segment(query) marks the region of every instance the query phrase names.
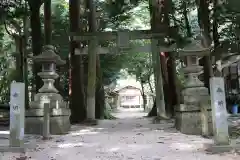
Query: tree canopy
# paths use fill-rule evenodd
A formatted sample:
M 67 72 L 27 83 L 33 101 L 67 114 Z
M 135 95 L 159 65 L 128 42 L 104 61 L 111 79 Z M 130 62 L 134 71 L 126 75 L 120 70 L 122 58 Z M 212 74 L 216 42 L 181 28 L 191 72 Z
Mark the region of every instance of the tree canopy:
M 211 42 L 214 46 L 213 55 L 217 54 L 234 52 L 239 53 L 239 33 L 240 17 L 238 5 L 239 4 L 238 0 L 227 0 L 223 2 L 220 0 L 211 0 L 209 3 L 209 13 L 206 17 L 210 23 L 210 32 Z M 140 29 L 151 29 L 150 18 L 150 13 L 149 2 L 145 0 L 98 0 L 97 10 L 100 14 L 99 23 L 99 30 L 110 30 L 127 29 L 131 30 Z M 0 61 L 8 63 L 10 61 L 4 59 L 11 59 L 16 46 L 16 42 L 14 38 L 24 34 L 24 17 L 30 18 L 33 5 L 38 5 L 39 7 L 43 4 L 42 0 L 6 0 L 0 2 L 0 48 L 2 55 L 8 55 L 6 56 L 1 56 L 3 60 Z M 190 37 L 196 37 L 201 35 L 201 28 L 199 25 L 199 19 L 198 12 L 207 8 L 199 7 L 198 1 L 192 0 L 173 0 L 163 4 L 166 8 L 166 14 L 169 18 L 169 35 L 180 45 Z M 119 73 L 121 69 L 125 69 L 131 74 L 135 75 L 139 81 L 145 82 L 153 73 L 152 67 L 151 56 L 145 53 L 133 53 L 129 50 L 129 54 L 123 55 L 101 55 L 100 58 L 101 66 L 103 74 L 103 81 L 105 85 L 107 85 L 117 80 L 120 75 Z M 69 5 L 67 1 L 63 0 L 52 0 L 52 44 L 58 48 L 60 55 L 63 59 L 68 59 L 69 51 Z M 30 43 L 32 41 L 32 37 L 28 35 L 28 51 L 30 55 L 32 46 Z M 43 8 L 40 8 L 41 31 L 43 29 Z M 148 41 L 130 42 L 134 45 L 145 44 L 151 43 Z M 2 65 L 2 70 L 6 71 L 4 68 L 8 68 L 9 65 Z M 9 76 L 10 76 L 12 71 L 7 71 Z M 106 46 L 111 45 L 108 43 L 102 45 Z M 11 78 L 6 78 L 10 80 Z

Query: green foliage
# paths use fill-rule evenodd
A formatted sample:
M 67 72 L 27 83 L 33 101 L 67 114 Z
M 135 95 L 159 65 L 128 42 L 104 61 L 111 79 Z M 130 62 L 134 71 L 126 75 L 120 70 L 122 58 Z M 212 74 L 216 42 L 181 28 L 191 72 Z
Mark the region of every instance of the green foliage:
M 101 55 L 100 58 L 101 67 L 103 72 L 103 81 L 105 85 L 111 84 L 112 83 L 118 79 L 120 75 L 119 73 L 122 68 L 123 68 L 124 64 L 123 62 L 126 60 L 126 55 L 112 55 L 108 54 L 110 55 Z
M 124 67 L 127 69 L 128 73 L 134 75 L 138 81 L 143 83 L 147 83 L 147 82 L 150 78 L 153 73 L 153 68 L 151 58 L 152 58 L 150 54 L 148 53 L 131 53 L 126 56 L 127 61 L 123 62 L 125 63 Z
M 8 22 L 14 23 L 15 27 L 16 25 L 20 26 L 23 25 L 19 23 L 19 19 L 23 18 L 23 16 L 27 14 L 26 12 L 27 10 L 25 8 L 25 1 L 23 0 L 9 0 L 7 1 L 3 1 L 3 3 L 0 2 L 0 24 L 2 24 Z
M 68 5 L 64 0 L 59 0 L 61 1 L 53 1 L 52 8 L 53 12 L 52 19 L 52 26 L 53 30 L 52 35 L 52 43 L 58 48 L 60 55 L 63 59 L 67 59 L 68 58 L 69 50 L 69 42 L 68 38 L 69 24 Z
M 106 0 L 102 1 L 98 1 L 97 10 L 101 12 L 100 23 L 100 31 L 109 28 L 113 30 L 122 29 L 150 29 L 150 17 L 148 5 L 148 1 L 144 0 Z M 25 9 L 25 0 L 9 0 L 8 3 L 0 2 L 0 27 L 0 51 L 3 56 L 0 60 L 1 62 L 0 75 L 5 75 L 4 79 L 0 79 L 0 89 L 2 84 L 8 85 L 12 76 L 12 71 L 5 68 L 9 68 L 9 60 L 13 59 L 8 55 L 14 51 L 14 43 L 13 38 L 6 33 L 3 23 L 7 24 L 7 26 L 12 33 L 17 33 L 23 24 L 22 21 L 23 16 L 29 14 Z M 120 75 L 119 73 L 121 69 L 126 69 L 131 74 L 135 75 L 139 81 L 145 82 L 148 77 L 153 74 L 151 60 L 151 55 L 144 53 L 134 53 L 130 51 L 128 52 L 130 53 L 122 55 L 100 55 L 104 84 L 109 84 L 117 80 Z M 230 52 L 239 52 L 240 17 L 239 0 L 227 0 L 227 2 L 216 8 L 217 14 L 209 16 L 211 23 L 213 18 L 217 18 L 218 26 L 218 31 L 221 45 L 221 49 Z M 183 45 L 187 36 L 186 31 L 186 27 L 184 14 L 185 10 L 184 5 L 186 5 L 186 9 L 193 36 L 194 38 L 200 34 L 200 30 L 198 24 L 198 18 L 196 12 L 196 0 L 173 0 L 169 7 L 168 13 L 170 18 L 171 33 L 176 42 Z M 52 0 L 52 11 L 53 16 L 52 23 L 53 30 L 52 37 L 52 43 L 58 47 L 60 54 L 63 59 L 67 59 L 69 52 L 69 43 L 68 36 L 69 28 L 68 3 L 64 0 Z M 141 45 L 144 43 L 149 43 L 149 41 L 139 41 L 130 43 L 134 46 Z M 41 2 L 41 0 L 28 0 L 28 2 L 32 4 Z M 0 90 L 2 94 L 7 94 L 7 92 Z M 179 73 L 179 77 L 183 79 L 183 75 Z M 107 43 L 103 45 L 109 46 L 111 44 Z M 67 74 L 66 69 L 63 74 Z M 68 80 L 67 78 L 65 82 L 67 84 Z M 61 77 L 67 77 L 65 75 Z
M 150 29 L 150 16 L 149 12 L 148 3 L 144 2 L 142 2 L 137 5 L 137 6 L 133 8 L 128 11 L 125 12 L 125 15 L 129 16 L 128 19 L 119 22 L 119 26 L 117 26 L 121 29 L 130 29 L 130 30 L 134 29 L 138 30 L 145 29 Z
M 3 24 L 4 21 L 10 17 L 8 16 L 13 17 L 13 15 L 20 15 L 22 10 L 21 11 L 22 5 L 22 0 L 4 0 L 0 2 L 0 24 Z
M 113 18 L 118 18 L 119 15 L 120 17 L 124 17 L 125 15 L 125 20 L 117 20 L 113 23 L 115 28 L 122 29 L 127 29 L 132 30 L 137 29 L 141 30 L 142 29 L 150 29 L 150 16 L 148 8 L 148 2 L 146 1 L 134 1 L 132 5 L 128 5 L 125 9 L 125 5 L 120 0 L 118 3 L 112 4 L 112 10 L 116 10 L 112 12 L 118 12 L 118 16 L 116 15 L 111 12 L 112 11 L 108 12 L 110 18 L 115 17 Z M 126 53 L 128 54 L 123 54 L 118 56 L 117 62 L 115 62 L 115 66 L 119 69 L 116 70 L 120 71 L 120 69 L 125 69 L 129 72 L 128 73 L 136 76 L 137 80 L 142 81 L 146 81 L 152 75 L 152 71 L 151 56 L 147 53 L 136 53 L 130 50 Z M 139 40 L 137 41 L 132 41 L 130 44 L 131 48 L 133 48 L 147 44 L 149 44 L 149 41 L 143 40 Z M 118 7 L 123 7 L 121 12 Z M 121 76 L 118 71 L 117 75 Z M 112 72 L 107 72 L 110 73 Z
M 15 45 L 14 47 L 14 43 L 10 36 L 7 34 L 5 30 L 1 29 L 0 31 L 0 36 L 1 34 L 0 41 L 0 102 L 1 104 L 5 104 L 9 102 L 9 89 L 11 81 L 14 80 L 15 76 L 14 61 L 15 63 L 14 59 L 11 54 L 13 52 Z M 1 28 L 1 25 L 0 27 Z M 2 27 L 3 29 L 3 26 Z
M 2 50 L 4 45 L 4 34 L 5 30 L 3 26 L 4 25 L 0 25 L 0 50 Z
M 220 12 L 221 19 L 220 20 L 222 21 L 220 21 L 222 25 L 227 25 L 227 28 L 226 26 L 221 34 L 225 37 L 224 38 L 228 39 L 232 41 L 237 41 L 238 44 L 240 41 L 239 42 L 240 28 L 239 30 L 240 24 L 240 11 L 239 7 L 235 7 L 240 5 L 239 1 L 233 0 L 227 0 L 227 2 L 224 6 L 219 12 Z
M 11 60 L 8 56 L 4 57 L 6 56 L 0 58 L 0 103 L 2 104 L 6 104 L 8 103 L 10 99 L 9 100 L 10 94 L 10 84 L 15 77 L 15 69 L 13 68 L 9 68 L 10 60 Z
M 109 0 L 105 0 L 105 10 L 108 14 L 108 17 L 111 23 L 115 25 L 112 26 L 116 26 L 120 25 L 120 23 L 129 19 L 130 17 L 130 15 L 126 14 L 126 12 L 132 9 L 138 5 L 141 1 L 141 0 Z

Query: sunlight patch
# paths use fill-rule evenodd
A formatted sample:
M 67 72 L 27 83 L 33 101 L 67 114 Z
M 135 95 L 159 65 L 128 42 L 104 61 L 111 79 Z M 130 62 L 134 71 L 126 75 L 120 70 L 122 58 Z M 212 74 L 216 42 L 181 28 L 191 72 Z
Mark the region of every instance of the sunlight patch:
M 115 152 L 121 149 L 118 147 L 114 147 L 108 150 L 111 152 Z
M 8 131 L 0 131 L 0 135 L 1 134 L 7 135 L 11 133 Z
M 134 128 L 133 130 L 134 132 L 138 132 L 151 131 L 151 129 L 149 128 Z
M 71 133 L 72 136 L 87 135 L 94 135 L 100 133 L 98 132 L 93 131 L 93 128 L 90 129 L 83 129 L 79 131 Z M 98 129 L 101 130 L 101 129 L 102 128 Z
M 100 133 L 98 132 L 74 132 L 76 133 L 71 133 L 72 136 L 87 135 L 94 135 Z
M 110 148 L 109 150 L 108 148 L 108 152 L 116 152 L 122 150 L 130 151 L 131 152 L 135 152 L 148 149 L 153 147 L 151 146 L 153 145 L 142 145 L 128 144 L 127 146 L 125 145 L 122 146 L 122 145 Z
M 89 143 L 80 142 L 76 143 L 66 143 L 57 145 L 58 148 L 66 148 L 64 149 L 68 148 L 81 147 L 94 147 L 99 145 L 99 143 Z
M 185 151 L 190 151 L 197 150 L 199 147 L 198 146 L 194 144 L 193 146 L 193 144 L 181 143 L 173 143 L 170 147 L 178 150 Z
M 83 143 L 68 143 L 64 144 L 59 144 L 58 147 L 61 148 L 68 148 L 79 147 L 83 146 Z
M 128 145 L 128 148 L 133 151 L 135 152 L 141 150 L 152 148 L 152 145 L 145 144 L 141 145 L 136 145 L 138 144 L 134 145 L 136 144 L 132 144 Z

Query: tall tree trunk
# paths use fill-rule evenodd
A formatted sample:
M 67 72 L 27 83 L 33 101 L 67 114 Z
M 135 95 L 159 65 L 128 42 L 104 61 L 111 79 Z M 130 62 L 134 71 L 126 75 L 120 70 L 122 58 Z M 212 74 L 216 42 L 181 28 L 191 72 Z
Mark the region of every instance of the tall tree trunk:
M 174 62 L 176 61 L 174 56 L 173 56 L 171 52 L 169 55 L 168 63 L 167 61 L 168 69 L 168 74 L 169 72 L 168 76 L 170 87 L 169 86 L 171 93 L 170 95 L 172 98 L 171 110 L 170 110 L 173 116 L 174 116 L 175 113 L 174 106 L 179 105 L 180 105 L 180 91 L 178 86 L 177 85 L 176 63 Z
M 96 96 L 95 115 L 97 119 L 104 119 L 105 102 L 105 93 L 103 84 L 103 80 L 101 67 L 100 62 L 100 57 L 101 56 L 97 55 L 97 61 L 96 65 L 97 71 L 96 73 L 97 77 L 96 94 Z
M 219 39 L 218 26 L 218 19 L 219 15 L 218 10 L 219 4 L 219 0 L 213 0 L 213 32 L 212 30 L 213 34 L 214 49 L 213 53 L 215 57 L 215 60 L 221 59 L 220 58 L 221 54 L 222 53 L 218 53 L 217 48 L 219 47 L 220 43 Z M 221 77 L 222 75 L 222 71 L 221 66 L 220 66 L 218 67 L 217 68 L 217 69 L 215 73 L 215 76 Z M 219 60 L 219 62 L 220 64 L 218 64 L 215 62 L 217 66 L 222 64 L 221 63 L 221 60 Z
M 44 0 L 44 35 L 45 45 L 50 45 L 51 43 L 52 34 L 52 30 L 51 23 L 52 25 L 51 14 L 51 0 Z
M 32 43 L 32 47 L 33 55 L 36 56 L 40 54 L 41 54 L 42 48 L 42 33 L 41 29 L 40 12 L 40 8 L 42 4 L 42 1 L 40 0 L 28 0 L 28 3 L 30 7 L 30 17 L 31 31 Z M 35 92 L 37 93 L 40 88 L 42 87 L 43 83 L 41 79 L 37 74 L 40 72 L 41 72 L 41 65 L 34 63 L 33 68 L 33 72 L 35 83 Z
M 218 15 L 219 17 L 218 9 L 219 7 L 218 0 L 213 0 L 213 35 L 214 49 L 216 49 L 220 44 L 219 38 L 218 27 Z
M 87 94 L 87 119 L 92 120 L 96 119 L 95 118 L 95 103 L 96 81 L 96 66 L 97 50 L 98 42 L 96 38 L 93 39 L 89 41 L 88 50 L 89 50 L 88 55 L 88 75 Z M 93 34 L 97 31 L 96 16 L 96 7 L 93 0 L 88 0 L 87 3 L 89 11 L 89 22 L 88 20 L 89 28 L 89 32 Z
M 154 93 L 153 87 L 151 83 L 151 78 L 153 70 L 153 68 L 149 67 L 149 73 L 151 74 L 148 74 L 147 83 L 149 87 L 152 94 L 153 95 L 151 95 L 153 102 L 155 98 Z M 148 57 L 151 63 L 152 63 L 152 56 L 153 55 L 149 54 L 149 57 Z
M 154 94 L 154 92 L 153 87 L 151 83 L 150 76 L 149 76 L 147 80 L 148 85 L 152 94 Z M 154 96 L 153 99 L 154 101 Z
M 21 34 L 20 32 L 19 35 L 15 35 L 12 37 L 14 37 L 16 49 L 15 50 L 17 54 L 16 55 L 16 76 L 15 80 L 18 82 L 23 82 L 23 58 L 22 60 L 23 56 L 23 46 Z
M 173 60 L 173 56 L 171 56 L 169 55 L 173 53 L 167 52 L 169 53 L 165 53 L 165 59 L 166 59 L 164 64 L 166 69 L 166 83 L 165 87 L 167 91 L 166 90 L 166 94 L 168 98 L 166 99 L 167 103 L 167 110 L 169 115 L 174 115 L 174 104 L 176 100 L 176 96 L 172 96 L 175 95 L 177 95 L 178 90 L 177 90 L 175 82 L 176 82 L 176 64 L 171 62 Z M 164 10 L 163 8 L 164 14 L 164 20 L 163 22 L 165 26 L 165 32 L 169 35 L 171 35 L 170 24 L 170 20 L 169 15 L 173 12 L 171 8 L 172 8 L 172 0 L 165 0 L 164 3 Z M 168 65 L 168 61 L 170 61 L 171 63 L 169 64 L 173 66 L 170 66 Z M 167 60 L 166 58 L 167 56 Z
M 147 116 L 150 117 L 158 116 L 157 115 L 157 111 L 156 100 L 155 100 L 152 108 L 150 112 L 149 112 Z
M 51 5 L 51 0 L 44 0 L 44 44 L 47 45 L 51 45 L 52 41 L 52 16 L 51 12 L 52 14 Z M 54 85 L 59 91 L 61 90 L 60 87 L 60 78 L 58 77 L 55 81 Z M 58 67 L 57 65 L 57 71 L 61 70 L 60 69 L 59 65 Z
M 141 88 L 142 89 L 141 94 L 143 102 L 143 107 L 145 111 L 146 108 L 146 104 L 147 104 L 145 92 L 144 88 L 144 84 L 142 80 L 140 80 Z
M 156 41 L 158 40 L 152 39 L 152 56 L 154 69 L 154 73 L 156 90 L 156 105 L 157 109 L 153 109 L 155 108 L 153 107 L 152 111 L 157 111 L 159 116 L 165 118 L 167 117 L 165 106 L 164 95 L 163 88 L 162 75 L 160 60 L 160 55 L 159 50 L 157 46 L 158 43 L 160 43 Z M 156 33 L 162 33 L 164 32 L 163 27 L 162 18 L 163 13 L 162 9 L 163 9 L 162 3 L 157 0 L 150 0 L 149 3 L 150 12 L 151 16 L 151 30 Z
M 169 115 L 173 114 L 171 112 L 172 108 L 171 110 L 172 107 L 171 105 L 172 103 L 172 98 L 170 90 L 169 78 L 168 80 L 169 75 L 167 65 L 167 55 L 168 57 L 167 53 L 163 53 L 165 54 L 160 56 L 161 58 L 161 65 L 163 78 L 163 82 L 164 96 L 165 94 L 164 99 L 165 97 L 166 111 L 168 115 Z
M 28 109 L 29 109 L 29 91 L 28 86 L 29 88 L 28 73 L 28 60 L 27 62 L 28 54 L 27 50 L 29 34 L 30 23 L 28 17 L 28 16 L 29 15 L 25 14 L 23 18 L 23 30 L 24 34 L 23 35 L 23 77 L 25 85 L 25 108 Z M 26 14 L 28 12 L 27 3 L 25 0 L 25 12 Z
M 52 0 L 44 0 L 44 39 L 45 45 L 51 45 L 52 41 L 52 16 L 51 12 L 52 14 L 51 4 Z M 55 86 L 59 91 L 61 90 L 60 86 L 59 82 L 60 84 L 60 78 L 58 77 L 55 81 L 54 87 Z M 57 65 L 57 71 L 61 70 L 60 69 L 59 65 L 58 67 Z
M 76 48 L 80 48 L 80 43 L 76 42 L 71 39 L 70 44 L 70 79 L 70 103 L 71 115 L 70 119 L 71 123 L 78 123 L 82 121 L 86 118 L 86 107 L 85 98 L 84 85 L 84 81 L 83 77 L 84 73 L 83 63 L 82 56 L 78 55 L 75 55 L 75 50 Z M 73 32 L 77 32 L 81 31 L 80 24 L 80 0 L 69 0 L 69 4 L 70 24 L 70 31 Z
M 202 30 L 203 42 L 204 47 L 209 47 L 211 44 L 210 27 L 209 12 L 210 14 L 209 7 L 209 1 L 203 0 L 196 0 L 196 2 L 198 6 L 198 21 L 199 25 Z M 211 55 L 209 56 L 204 56 L 204 80 L 205 88 L 206 86 L 209 90 L 209 78 L 213 76 L 213 72 L 211 60 Z
M 156 15 L 153 14 L 155 18 L 155 26 L 154 26 L 157 32 L 167 33 L 166 34 L 166 35 L 170 35 L 170 22 L 169 15 L 171 12 L 172 5 L 172 1 L 170 0 L 165 0 L 161 1 L 154 1 L 156 8 L 155 6 Z M 163 74 L 163 81 L 164 91 L 165 111 L 165 115 L 167 110 L 167 114 L 174 114 L 172 113 L 173 109 L 172 102 L 172 98 L 170 90 L 172 84 L 169 83 L 168 76 L 169 74 L 167 66 L 166 59 L 162 56 L 160 56 L 161 62 L 161 66 Z M 164 43 L 162 38 L 161 42 L 160 39 L 158 42 L 159 44 Z M 172 74 L 176 74 L 177 73 L 169 72 Z M 174 91 L 177 92 L 177 90 Z M 172 77 L 174 77 L 173 75 Z

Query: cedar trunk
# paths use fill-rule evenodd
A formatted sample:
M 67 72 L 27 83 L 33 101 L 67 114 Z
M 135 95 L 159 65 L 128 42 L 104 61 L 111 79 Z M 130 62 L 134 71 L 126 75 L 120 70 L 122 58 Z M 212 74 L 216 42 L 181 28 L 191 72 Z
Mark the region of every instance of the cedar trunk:
M 102 72 L 100 62 L 100 57 L 101 56 L 97 55 L 97 63 L 96 67 L 97 71 L 96 73 L 97 77 L 96 86 L 96 100 L 95 111 L 96 111 L 95 113 L 96 119 L 104 119 L 105 102 L 105 95 L 102 76 Z
M 95 110 L 96 100 L 95 96 L 96 90 L 96 70 L 97 50 L 98 42 L 96 38 L 93 39 L 89 41 L 88 49 L 88 75 L 87 94 L 87 119 L 92 120 L 96 119 L 95 114 Z M 89 11 L 89 22 L 88 20 L 89 26 L 89 32 L 92 33 L 96 32 L 97 31 L 96 16 L 95 18 L 96 7 L 93 0 L 88 0 L 87 3 Z
M 160 41 L 153 39 L 152 42 L 152 55 L 154 71 L 155 82 L 156 92 L 156 110 L 153 107 L 152 111 L 156 111 L 157 110 L 157 114 L 161 117 L 167 117 L 165 106 L 163 87 L 162 74 L 161 67 L 160 54 L 157 45 Z M 164 32 L 163 28 L 164 28 L 162 21 L 163 17 L 163 7 L 162 3 L 157 0 L 152 0 L 154 1 L 149 1 L 150 14 L 151 20 L 151 30 L 154 32 L 159 33 Z
M 41 54 L 42 48 L 42 34 L 41 29 L 40 12 L 40 8 L 42 4 L 42 1 L 40 0 L 29 0 L 30 11 L 30 21 L 31 29 L 32 43 L 32 47 L 33 55 L 36 56 L 40 54 Z M 34 63 L 33 66 L 33 72 L 35 83 L 35 92 L 37 93 L 40 88 L 42 87 L 43 83 L 41 79 L 37 74 L 40 72 L 41 72 L 41 65 L 36 63 Z
M 209 13 L 210 15 L 209 6 L 209 1 L 203 0 L 199 0 L 201 1 L 196 0 L 196 2 L 198 6 L 198 21 L 199 25 L 202 30 L 203 42 L 204 47 L 208 47 L 211 45 L 210 26 Z M 204 80 L 205 88 L 206 86 L 209 90 L 209 78 L 213 76 L 213 72 L 211 60 L 211 56 L 204 56 Z M 210 90 L 209 91 L 210 93 Z
M 69 78 L 70 80 L 70 105 L 71 113 L 70 120 L 72 124 L 81 122 L 81 121 L 85 120 L 86 116 L 85 94 L 84 89 L 84 82 L 83 78 L 84 72 L 82 56 L 74 54 L 76 48 L 80 48 L 80 43 L 75 42 L 71 38 L 70 45 L 70 74 Z M 80 0 L 69 0 L 69 4 L 70 24 L 70 31 L 73 32 L 79 32 L 80 30 Z

